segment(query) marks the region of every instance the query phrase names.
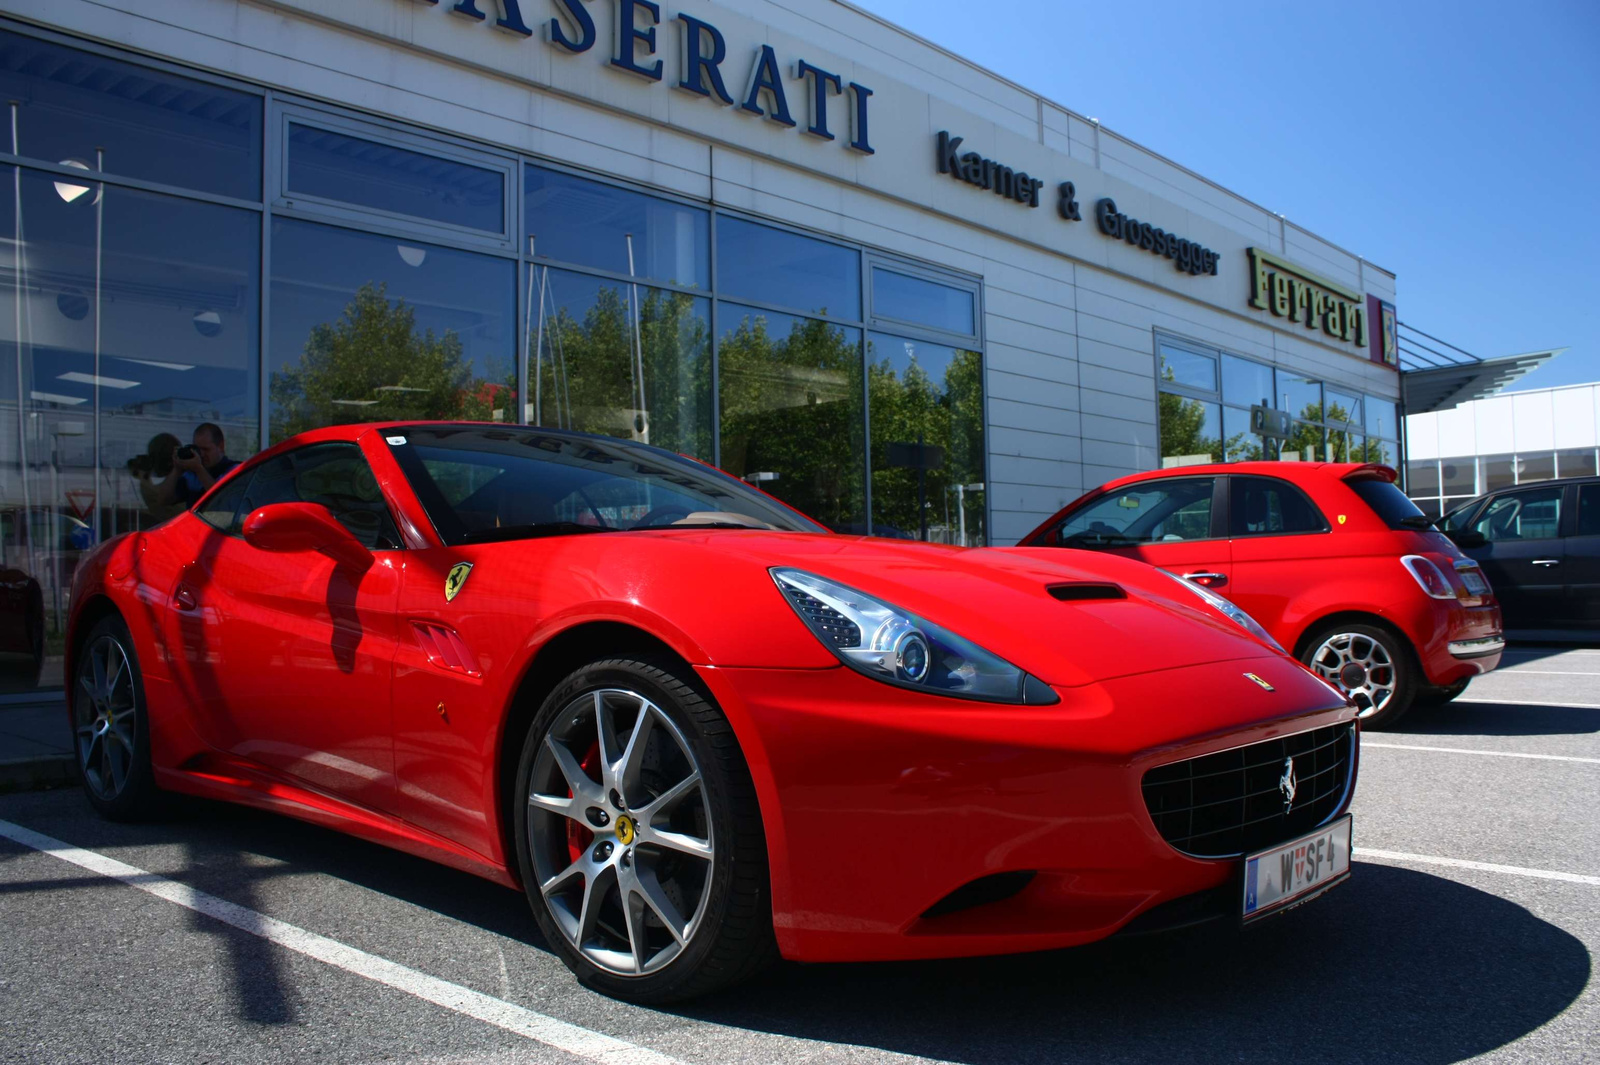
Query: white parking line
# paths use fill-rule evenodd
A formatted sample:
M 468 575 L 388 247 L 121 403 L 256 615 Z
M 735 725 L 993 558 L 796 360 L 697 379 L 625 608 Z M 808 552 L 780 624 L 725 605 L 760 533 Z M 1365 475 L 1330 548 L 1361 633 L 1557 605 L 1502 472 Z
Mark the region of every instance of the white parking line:
M 565 1022 L 421 972 L 276 919 L 98 853 L 79 848 L 1 819 L 0 834 L 21 844 L 214 919 L 327 964 L 588 1061 L 612 1065 L 682 1065 L 675 1059 L 632 1043 Z
M 1362 750 L 1373 748 L 1407 750 L 1531 759 L 1600 764 L 1600 758 L 1502 751 L 1375 742 L 1363 739 L 1360 745 Z
M 1460 704 L 1490 704 L 1581 709 L 1600 709 L 1600 703 L 1556 702 L 1541 700 L 1525 700 L 1490 698 L 1457 698 L 1453 703 Z
M 1354 847 L 1354 857 L 1405 864 L 1435 865 L 1597 886 L 1600 886 L 1600 876 L 1594 876 L 1441 857 L 1421 855 L 1360 847 Z
M 1509 667 L 1503 670 L 1496 670 L 1493 675 L 1551 675 L 1574 676 L 1591 676 L 1600 678 L 1600 671 L 1568 671 L 1546 670 L 1534 670 L 1515 667 Z

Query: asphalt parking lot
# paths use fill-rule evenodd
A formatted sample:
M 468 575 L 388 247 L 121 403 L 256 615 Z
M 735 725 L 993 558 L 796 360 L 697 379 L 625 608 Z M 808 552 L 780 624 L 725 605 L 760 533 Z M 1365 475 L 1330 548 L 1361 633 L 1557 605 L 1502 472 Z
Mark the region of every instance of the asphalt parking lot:
M 758 982 L 672 1012 L 629 1007 L 582 990 L 543 945 L 520 896 L 477 879 L 306 825 L 228 806 L 194 803 L 163 823 L 127 826 L 98 821 L 75 789 L 0 795 L 0 1061 L 42 1062 L 294 1061 L 559 1062 L 876 1062 L 926 1060 L 972 1063 L 1278 1060 L 1313 1062 L 1600 1061 L 1600 995 L 1593 970 L 1600 934 L 1600 649 L 1519 648 L 1449 708 L 1413 712 L 1400 731 L 1367 734 L 1355 811 L 1356 875 L 1319 901 L 1241 932 L 1212 928 L 1022 957 L 898 965 L 784 966 Z

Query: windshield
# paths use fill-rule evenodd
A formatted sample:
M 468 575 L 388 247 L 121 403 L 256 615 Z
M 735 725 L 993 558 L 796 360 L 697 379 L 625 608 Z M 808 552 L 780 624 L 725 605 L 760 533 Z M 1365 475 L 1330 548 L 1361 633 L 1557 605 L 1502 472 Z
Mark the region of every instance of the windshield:
M 749 528 L 826 533 L 822 527 L 721 472 L 662 450 L 612 439 L 533 428 L 472 426 L 426 426 L 386 428 L 383 434 L 439 534 L 450 545 L 544 536 L 665 528 Z

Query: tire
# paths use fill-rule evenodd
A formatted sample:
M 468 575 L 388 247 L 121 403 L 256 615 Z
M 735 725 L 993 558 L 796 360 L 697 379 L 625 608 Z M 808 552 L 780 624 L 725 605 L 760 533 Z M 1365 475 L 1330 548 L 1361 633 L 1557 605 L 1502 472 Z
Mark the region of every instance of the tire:
M 89 802 L 101 816 L 114 821 L 139 821 L 159 813 L 160 797 L 151 769 L 149 720 L 141 672 L 131 636 L 121 618 L 114 615 L 99 620 L 90 631 L 76 657 L 74 674 L 69 683 L 68 713 L 80 777 Z
M 1414 702 L 1414 707 L 1439 707 L 1453 701 L 1465 692 L 1472 678 L 1469 677 L 1452 685 L 1441 687 L 1428 686 L 1419 691 Z
M 1411 707 L 1417 693 L 1419 669 L 1409 643 L 1387 627 L 1357 622 L 1341 622 L 1319 628 L 1305 641 L 1301 660 L 1331 684 L 1348 693 L 1359 707 L 1362 729 L 1380 730 L 1393 727 Z
M 776 959 L 765 839 L 751 776 L 728 721 L 681 665 L 644 658 L 617 658 L 593 662 L 570 675 L 545 699 L 524 740 L 511 799 L 519 870 L 535 918 L 548 943 L 586 987 L 633 1003 L 656 1004 L 687 1000 L 752 976 Z M 602 743 L 602 716 L 610 739 Z

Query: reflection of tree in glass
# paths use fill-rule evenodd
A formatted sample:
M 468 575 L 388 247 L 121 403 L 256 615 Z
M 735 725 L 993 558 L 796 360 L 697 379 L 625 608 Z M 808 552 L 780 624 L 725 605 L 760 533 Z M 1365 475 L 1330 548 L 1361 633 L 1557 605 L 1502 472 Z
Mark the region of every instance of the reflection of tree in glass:
M 814 319 L 793 319 L 787 337 L 772 336 L 766 315 L 746 314 L 735 329 L 723 335 L 719 348 L 722 413 L 722 465 L 737 477 L 756 472 L 778 473 L 778 479 L 760 486 L 826 525 L 838 528 L 864 523 L 861 356 L 854 333 Z
M 1217 458 L 1220 442 L 1219 438 L 1206 432 L 1207 409 L 1205 403 L 1163 391 L 1159 394 L 1160 440 L 1161 457 L 1165 458 L 1179 456 L 1208 456 L 1213 462 Z M 1170 380 L 1171 370 L 1165 371 Z
M 955 486 L 983 482 L 983 427 L 980 354 L 969 350 L 955 350 L 939 384 L 915 358 L 899 375 L 889 354 L 880 356 L 875 342 L 869 342 L 868 373 L 872 439 L 873 527 L 880 535 L 897 531 L 914 536 L 920 532 L 918 470 L 889 465 L 889 445 L 895 443 L 921 444 L 943 450 L 944 461 L 940 467 L 925 471 L 921 497 L 927 501 L 927 524 L 943 528 L 941 533 L 930 529 L 930 539 L 955 542 L 961 522 L 954 508 L 965 503 L 968 542 L 983 542 L 983 498 L 975 493 L 958 493 Z
M 603 286 L 580 322 L 565 305 L 546 316 L 543 350 L 530 356 L 530 389 L 537 407 L 534 423 L 638 440 L 705 459 L 711 458 L 711 379 L 707 321 L 697 310 L 695 297 L 671 291 L 641 289 L 639 316 L 645 387 L 645 408 L 640 411 L 628 288 Z
M 403 300 L 388 300 L 385 285 L 363 284 L 337 321 L 314 326 L 299 361 L 271 374 L 271 439 L 276 442 L 309 429 L 334 424 L 376 420 L 451 419 L 489 420 L 495 408 L 504 409 L 509 397 L 509 386 L 474 378 L 458 335 L 452 329 L 441 336 L 417 330 L 414 309 Z

